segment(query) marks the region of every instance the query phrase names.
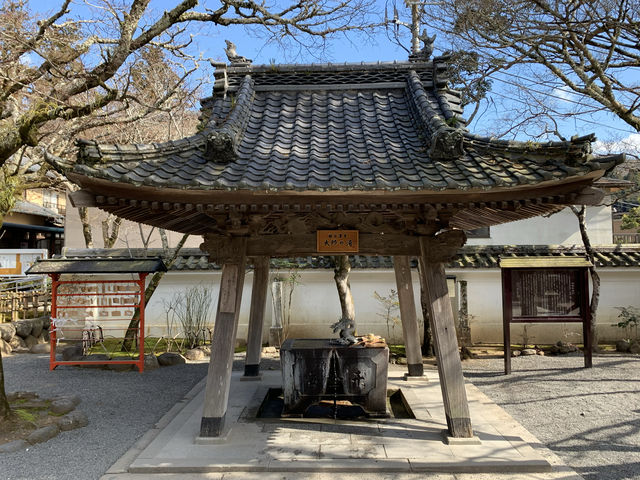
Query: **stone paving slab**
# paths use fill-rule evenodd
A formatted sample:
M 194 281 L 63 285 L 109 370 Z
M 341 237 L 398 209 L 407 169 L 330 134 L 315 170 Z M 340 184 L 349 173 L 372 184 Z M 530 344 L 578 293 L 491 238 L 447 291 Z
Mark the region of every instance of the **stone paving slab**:
M 407 382 L 402 380 L 402 371 L 390 371 L 389 388 L 400 388 L 415 415 L 415 419 L 380 419 L 364 422 L 346 422 L 329 419 L 314 422 L 295 420 L 260 421 L 253 418 L 267 390 L 280 385 L 280 371 L 265 371 L 261 382 L 241 382 L 241 372 L 234 372 L 227 421 L 230 428 L 225 441 L 217 444 L 196 444 L 204 396 L 204 381 L 194 388 L 185 401 L 161 420 L 157 428 L 147 434 L 104 475 L 102 480 L 133 480 L 147 478 L 206 478 L 231 480 L 236 478 L 268 480 L 273 479 L 324 479 L 339 472 L 341 480 L 366 471 L 368 479 L 390 479 L 479 480 L 483 478 L 499 480 L 577 480 L 582 478 L 566 466 L 511 417 L 472 385 L 466 384 L 474 432 L 480 440 L 479 445 L 449 445 L 443 442 L 442 431 L 446 429 L 441 393 L 436 371 L 427 371 L 429 381 Z

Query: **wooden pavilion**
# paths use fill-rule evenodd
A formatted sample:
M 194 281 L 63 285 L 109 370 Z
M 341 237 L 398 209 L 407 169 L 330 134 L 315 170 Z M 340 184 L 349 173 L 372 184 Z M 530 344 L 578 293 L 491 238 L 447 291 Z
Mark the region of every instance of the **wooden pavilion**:
M 79 141 L 78 162 L 66 171 L 69 179 L 82 187 L 71 196 L 75 205 L 98 207 L 123 218 L 176 231 L 205 236 L 202 247 L 223 269 L 200 435 L 206 437 L 222 435 L 227 406 L 235 338 L 246 263 L 253 263 L 255 272 L 251 305 L 246 374 L 257 374 L 263 313 L 266 298 L 269 258 L 318 255 L 317 232 L 327 230 L 357 230 L 359 255 L 394 255 L 411 374 L 422 374 L 415 311 L 410 285 L 409 256 L 419 257 L 422 281 L 426 287 L 448 428 L 452 437 L 473 436 L 443 263 L 450 259 L 467 240 L 463 231 L 555 212 L 570 204 L 598 204 L 603 194 L 591 184 L 624 159 L 620 156 L 593 156 L 591 150 L 592 136 L 547 143 L 503 141 L 474 135 L 465 129 L 459 93 L 449 88 L 444 57 L 429 60 L 386 63 L 286 65 L 216 64 L 213 94 L 202 101 L 202 128 L 190 138 L 149 145 L 108 145 L 86 140 Z

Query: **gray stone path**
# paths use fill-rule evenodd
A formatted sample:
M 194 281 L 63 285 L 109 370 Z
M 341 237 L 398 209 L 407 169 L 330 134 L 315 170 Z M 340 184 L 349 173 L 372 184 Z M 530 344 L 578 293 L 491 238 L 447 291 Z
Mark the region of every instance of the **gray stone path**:
M 257 422 L 251 419 L 251 410 L 263 397 L 269 385 L 279 385 L 279 371 L 266 372 L 262 382 L 239 382 L 240 373 L 234 373 L 229 418 L 234 419 L 225 442 L 211 445 L 200 445 L 195 442 L 202 409 L 202 384 L 192 391 L 182 411 L 171 413 L 103 476 L 104 480 L 133 480 L 139 478 L 242 478 L 280 479 L 313 478 L 345 478 L 358 473 L 372 479 L 392 478 L 453 479 L 576 479 L 580 478 L 476 388 L 468 384 L 468 392 L 474 427 L 481 443 L 475 445 L 448 445 L 443 442 L 441 433 L 445 426 L 440 389 L 435 371 L 428 371 L 429 382 L 405 382 L 401 380 L 402 370 L 398 368 L 390 374 L 390 388 L 402 388 L 417 417 L 413 420 L 392 420 L 348 424 L 330 421 L 316 423 L 286 422 Z

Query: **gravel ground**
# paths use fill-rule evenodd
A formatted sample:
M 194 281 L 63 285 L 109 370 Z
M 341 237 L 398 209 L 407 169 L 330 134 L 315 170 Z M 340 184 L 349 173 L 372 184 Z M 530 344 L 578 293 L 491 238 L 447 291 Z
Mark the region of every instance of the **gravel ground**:
M 85 369 L 61 366 L 51 372 L 48 368 L 48 355 L 21 354 L 3 358 L 7 392 L 22 390 L 34 391 L 40 395 L 77 393 L 83 400 L 77 408 L 89 416 L 89 427 L 62 433 L 50 441 L 32 446 L 26 451 L 2 455 L 0 459 L 0 476 L 3 480 L 86 479 L 97 479 L 149 429 L 207 373 L 207 363 L 196 363 L 165 367 L 140 374 L 136 371 L 120 372 L 98 369 Z
M 503 359 L 476 359 L 463 362 L 466 378 L 497 403 L 587 480 L 607 480 L 640 479 L 640 358 L 635 356 L 612 355 L 593 356 L 594 369 L 584 369 L 582 356 L 532 356 L 512 358 L 512 375 L 505 377 Z
M 466 377 L 523 425 L 587 480 L 605 480 L 640 479 L 640 357 L 608 355 L 594 357 L 594 369 L 584 369 L 582 356 L 543 357 L 539 356 L 513 358 L 513 374 L 507 377 L 503 375 L 503 360 L 498 358 L 469 360 L 463 363 Z M 48 442 L 31 447 L 28 451 L 3 455 L 0 462 L 0 476 L 3 480 L 42 479 L 97 479 L 199 381 L 206 375 L 207 363 L 196 363 L 164 368 L 143 373 L 60 367 L 51 373 L 48 369 L 48 355 L 24 355 L 4 358 L 7 391 L 30 390 L 43 395 L 50 394 L 77 393 L 83 399 L 78 408 L 89 414 L 89 427 L 63 433 Z M 263 368 L 278 368 L 278 359 L 264 358 Z M 237 356 L 233 369 L 243 369 L 243 359 Z

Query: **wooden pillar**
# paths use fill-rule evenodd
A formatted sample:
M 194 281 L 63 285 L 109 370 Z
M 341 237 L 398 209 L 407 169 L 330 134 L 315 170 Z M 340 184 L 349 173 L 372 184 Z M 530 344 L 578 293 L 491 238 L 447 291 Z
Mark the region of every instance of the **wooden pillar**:
M 260 371 L 260 364 L 262 345 L 262 335 L 267 296 L 269 269 L 269 257 L 263 256 L 254 258 L 254 274 L 252 286 L 252 290 L 251 305 L 247 339 L 247 350 L 244 373 L 245 377 L 255 377 L 259 375 Z
M 502 275 L 502 287 L 503 309 L 503 339 L 504 361 L 504 369 L 505 375 L 511 374 L 511 325 L 513 316 L 512 305 L 512 293 L 513 295 L 511 269 L 502 268 L 501 277 Z
M 472 438 L 473 434 L 457 341 L 453 312 L 449 296 L 445 272 L 443 263 L 445 256 L 438 252 L 431 252 L 430 239 L 420 238 L 421 262 L 420 269 L 424 278 L 424 283 L 427 293 L 429 310 L 437 359 L 438 370 L 449 434 L 453 437 Z M 447 238 L 443 234 L 442 238 L 446 246 L 445 250 L 456 245 L 448 245 Z M 435 248 L 438 242 L 433 242 Z
M 420 339 L 418 323 L 415 304 L 410 265 L 408 256 L 395 256 L 393 260 L 397 286 L 399 304 L 403 334 L 407 360 L 408 372 L 408 376 L 422 376 L 424 372 L 420 344 Z
M 210 362 L 208 370 L 203 411 L 200 432 L 200 437 L 217 437 L 222 434 L 224 427 L 229 395 L 234 351 L 244 279 L 246 242 L 241 239 L 236 239 L 229 244 L 233 247 L 234 258 L 222 258 L 222 272 L 214 332 L 212 341 Z M 205 240 L 204 249 L 208 248 Z

